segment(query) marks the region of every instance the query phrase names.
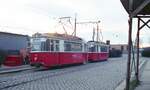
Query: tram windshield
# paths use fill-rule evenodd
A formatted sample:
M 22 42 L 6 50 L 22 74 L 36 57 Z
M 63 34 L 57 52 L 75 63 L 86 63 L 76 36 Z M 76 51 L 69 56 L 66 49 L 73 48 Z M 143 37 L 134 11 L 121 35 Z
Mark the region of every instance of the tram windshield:
M 32 41 L 31 46 L 31 50 L 34 51 L 41 51 L 41 46 L 44 46 L 40 44 L 42 43 L 39 41 Z
M 44 40 L 36 39 L 32 39 L 31 44 L 31 48 L 32 46 L 31 50 L 34 51 L 59 51 L 59 40 L 52 40 L 48 39 Z
M 40 51 L 41 50 L 40 47 L 40 43 L 36 43 L 32 44 L 31 48 L 32 46 L 32 51 Z

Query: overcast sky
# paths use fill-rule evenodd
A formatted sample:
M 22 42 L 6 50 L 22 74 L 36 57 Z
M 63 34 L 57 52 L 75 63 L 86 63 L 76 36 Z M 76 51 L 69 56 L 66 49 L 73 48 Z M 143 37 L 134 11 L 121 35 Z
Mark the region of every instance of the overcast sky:
M 77 17 L 77 21 L 80 22 L 85 21 L 83 22 L 90 21 L 96 21 L 101 20 L 100 25 L 99 25 L 103 35 L 103 41 L 108 40 L 110 40 L 112 44 L 113 43 L 127 43 L 128 28 L 128 24 L 127 19 L 128 21 L 128 15 L 121 4 L 119 0 L 109 0 L 0 0 L 0 31 L 3 31 L 15 33 L 32 35 L 33 33 L 38 32 L 44 33 L 45 32 L 54 32 L 63 33 L 64 31 L 61 26 L 58 22 L 60 17 L 68 16 L 72 17 L 72 21 L 74 18 L 76 12 Z M 93 25 L 77 25 L 77 36 L 84 38 L 87 42 L 87 40 L 91 40 L 92 34 Z M 73 30 L 72 31 L 72 26 L 67 23 L 65 23 L 69 25 L 67 28 L 66 26 L 67 32 L 71 33 Z M 145 33 L 149 33 L 147 32 L 142 32 L 143 36 L 141 37 L 146 37 Z M 145 41 L 149 42 L 150 44 L 150 41 Z M 148 36 L 147 39 L 149 38 Z

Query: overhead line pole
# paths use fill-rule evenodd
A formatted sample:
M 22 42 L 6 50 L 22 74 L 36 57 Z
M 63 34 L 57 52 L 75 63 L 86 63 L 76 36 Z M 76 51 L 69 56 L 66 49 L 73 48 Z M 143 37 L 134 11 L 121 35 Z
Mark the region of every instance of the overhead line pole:
M 74 34 L 76 37 L 76 26 L 77 22 L 76 15 L 75 13 L 75 21 L 74 30 Z
M 97 28 L 96 30 L 97 34 L 97 37 L 96 38 L 98 42 L 99 38 L 99 25 L 100 21 L 90 21 L 88 22 L 78 22 L 75 24 L 96 24 Z M 93 31 L 93 35 L 92 39 L 94 40 L 94 37 L 95 31 Z

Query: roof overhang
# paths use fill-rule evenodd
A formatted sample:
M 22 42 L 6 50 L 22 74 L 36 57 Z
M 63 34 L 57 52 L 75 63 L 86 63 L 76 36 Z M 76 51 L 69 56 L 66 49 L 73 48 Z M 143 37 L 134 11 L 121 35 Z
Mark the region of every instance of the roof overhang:
M 121 0 L 121 2 L 123 5 L 125 9 L 130 16 L 130 17 L 134 17 L 140 15 L 150 15 L 150 0 Z

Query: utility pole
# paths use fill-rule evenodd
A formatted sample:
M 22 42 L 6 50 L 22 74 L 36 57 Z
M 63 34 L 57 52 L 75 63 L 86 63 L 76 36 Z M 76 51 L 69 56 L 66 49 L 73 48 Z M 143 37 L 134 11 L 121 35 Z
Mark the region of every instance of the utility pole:
M 77 22 L 76 15 L 75 13 L 75 18 L 74 29 L 74 36 L 76 36 L 76 24 Z
M 92 41 L 94 41 L 95 35 L 95 28 L 93 28 L 93 32 Z
M 100 21 L 99 21 L 96 23 L 97 27 L 97 41 L 99 41 L 99 25 Z

